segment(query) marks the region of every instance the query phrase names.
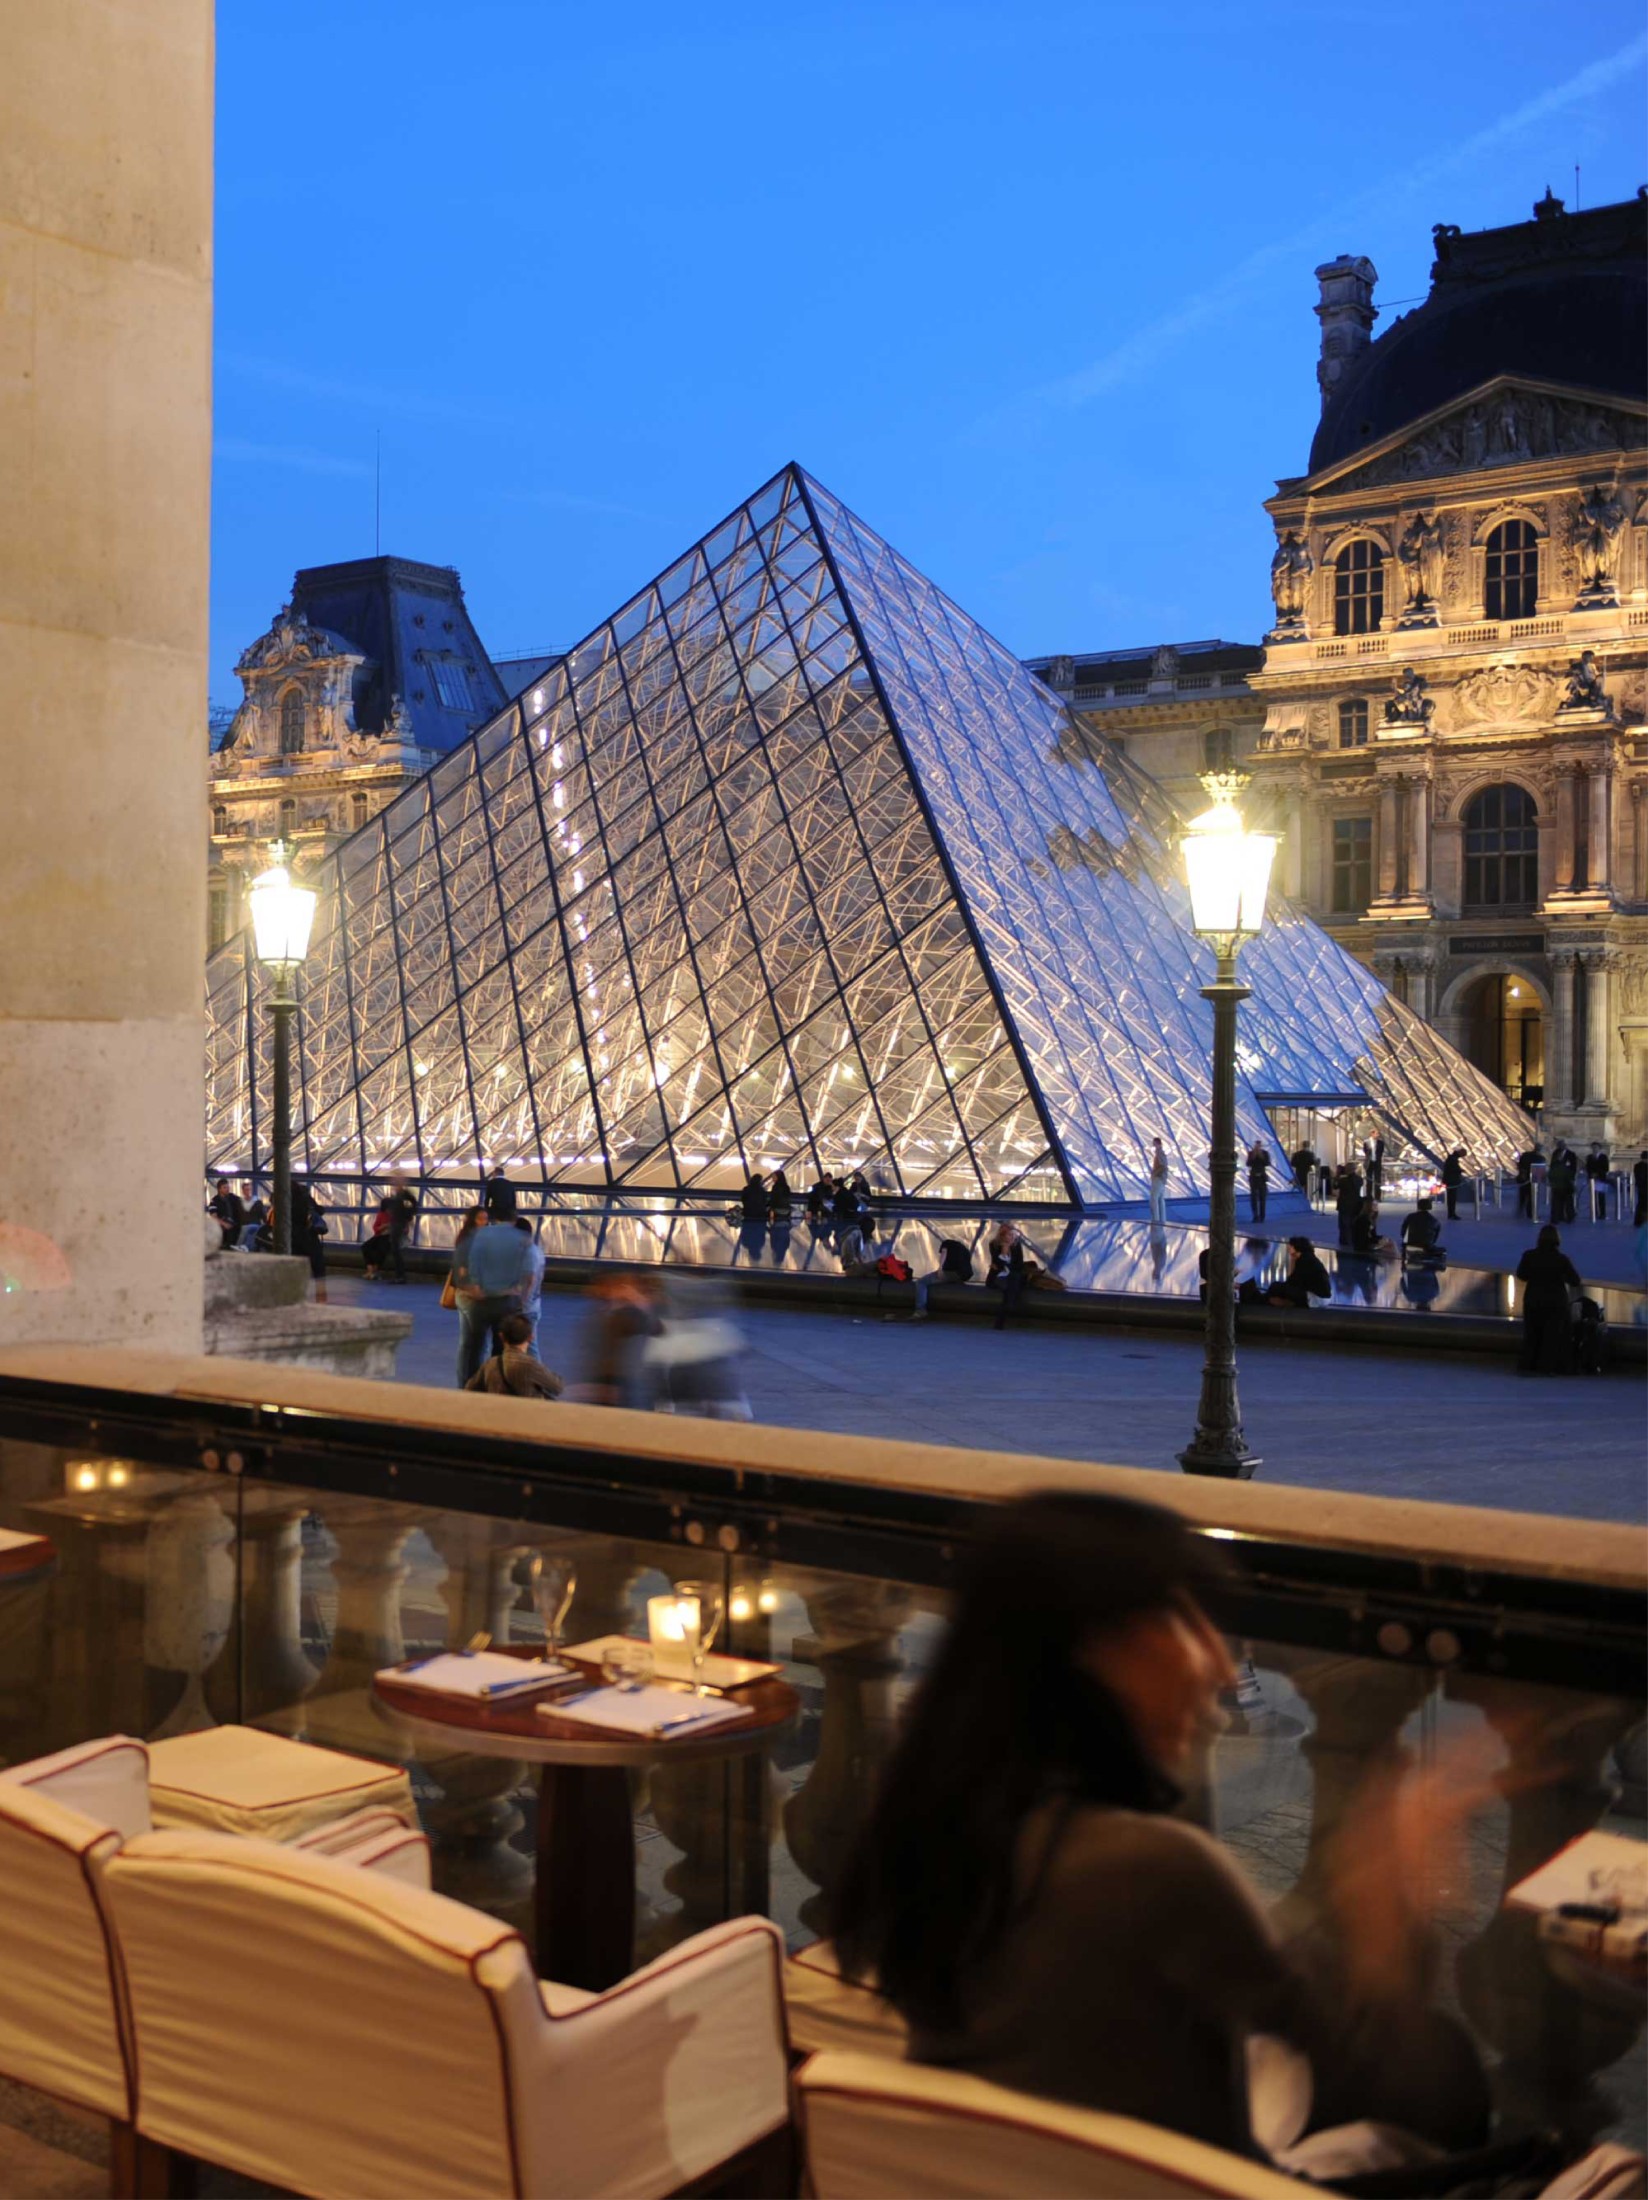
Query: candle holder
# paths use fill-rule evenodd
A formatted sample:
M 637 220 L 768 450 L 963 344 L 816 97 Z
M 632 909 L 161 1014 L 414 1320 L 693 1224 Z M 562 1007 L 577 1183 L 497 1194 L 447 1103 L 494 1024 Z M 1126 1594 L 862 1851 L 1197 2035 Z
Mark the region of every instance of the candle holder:
M 697 1597 L 673 1593 L 650 1598 L 647 1603 L 648 1629 L 655 1670 L 660 1676 L 684 1679 L 692 1678 L 699 1647 L 700 1607 Z

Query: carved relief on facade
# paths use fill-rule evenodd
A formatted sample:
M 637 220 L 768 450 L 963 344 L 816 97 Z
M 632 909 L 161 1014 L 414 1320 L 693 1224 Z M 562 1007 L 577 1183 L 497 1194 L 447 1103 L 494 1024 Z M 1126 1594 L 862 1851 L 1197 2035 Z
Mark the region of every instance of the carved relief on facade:
M 1560 697 L 1560 682 L 1550 673 L 1526 664 L 1507 661 L 1470 673 L 1458 681 L 1453 691 L 1451 716 L 1460 724 L 1517 723 L 1547 716 L 1553 712 Z
M 1551 397 L 1540 392 L 1508 389 L 1456 409 L 1399 447 L 1336 483 L 1336 488 L 1361 488 L 1560 455 L 1580 455 L 1635 448 L 1645 439 L 1642 417 L 1613 407 Z

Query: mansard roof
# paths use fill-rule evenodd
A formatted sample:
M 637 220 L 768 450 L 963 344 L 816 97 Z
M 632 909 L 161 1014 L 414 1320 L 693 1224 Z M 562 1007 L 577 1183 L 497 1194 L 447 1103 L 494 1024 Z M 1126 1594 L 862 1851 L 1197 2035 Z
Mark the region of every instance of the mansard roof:
M 328 630 L 370 661 L 370 669 L 356 696 L 356 722 L 362 732 L 379 733 L 387 726 L 397 698 L 402 700 L 418 746 L 443 753 L 455 748 L 509 698 L 471 621 L 456 568 L 385 555 L 300 570 L 294 577 L 292 609 L 314 626 Z
M 1648 199 L 1637 199 L 1569 215 L 1549 194 L 1531 221 L 1469 235 L 1439 224 L 1431 291 L 1423 305 L 1396 320 L 1372 345 L 1325 411 L 1312 444 L 1308 472 L 1312 476 L 1503 374 L 1605 395 L 1641 398 L 1648 382 Z

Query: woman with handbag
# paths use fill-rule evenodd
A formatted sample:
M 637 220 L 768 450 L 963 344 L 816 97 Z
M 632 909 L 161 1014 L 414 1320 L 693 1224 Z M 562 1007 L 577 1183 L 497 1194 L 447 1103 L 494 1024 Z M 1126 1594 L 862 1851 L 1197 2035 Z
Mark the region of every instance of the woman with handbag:
M 444 1310 L 456 1310 L 459 1303 L 459 1293 L 469 1282 L 466 1257 L 468 1244 L 478 1226 L 486 1219 L 487 1209 L 478 1206 L 465 1213 L 459 1225 L 448 1273 L 444 1281 L 439 1303 Z

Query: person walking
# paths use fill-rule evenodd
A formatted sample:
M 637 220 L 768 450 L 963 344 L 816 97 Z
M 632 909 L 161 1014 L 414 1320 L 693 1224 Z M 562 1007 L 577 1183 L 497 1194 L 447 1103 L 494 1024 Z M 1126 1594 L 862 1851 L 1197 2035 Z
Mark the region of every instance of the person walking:
M 402 1177 L 391 1178 L 387 1202 L 388 1221 L 387 1232 L 386 1265 L 397 1282 L 405 1283 L 408 1278 L 403 1250 L 420 1210 L 420 1201 Z
M 1611 1159 L 1605 1147 L 1599 1141 L 1595 1141 L 1585 1163 L 1585 1172 L 1590 1188 L 1593 1218 L 1598 1221 L 1606 1221 L 1608 1217 L 1608 1190 L 1611 1173 Z
M 1380 1133 L 1364 1142 L 1363 1151 L 1367 1195 L 1377 1201 L 1382 1197 L 1385 1142 Z
M 1534 1169 L 1545 1161 L 1543 1153 L 1537 1143 L 1520 1153 L 1516 1161 L 1517 1211 L 1518 1218 L 1534 1219 Z
M 1149 1175 L 1149 1218 L 1152 1225 L 1158 1227 L 1165 1224 L 1168 1163 L 1161 1137 L 1153 1139 L 1153 1147 Z
M 307 1177 L 292 1176 L 290 1190 L 290 1222 L 292 1253 L 306 1258 L 315 1287 L 314 1296 L 316 1303 L 326 1303 L 328 1298 L 325 1261 L 322 1240 L 327 1232 L 327 1219 L 314 1197 Z
M 1464 1149 L 1454 1149 L 1444 1161 L 1441 1172 L 1441 1178 L 1446 1200 L 1446 1215 L 1449 1220 L 1457 1220 L 1457 1201 L 1459 1190 L 1464 1178 Z
M 506 1314 L 520 1311 L 531 1272 L 531 1238 L 517 1231 L 512 1220 L 483 1219 L 469 1237 L 463 1253 L 464 1282 L 454 1284 L 460 1318 L 458 1388 L 466 1388 L 486 1356 L 490 1334 Z
M 583 1396 L 595 1405 L 651 1411 L 655 1400 L 656 1379 L 645 1358 L 646 1341 L 661 1334 L 663 1325 L 658 1311 L 659 1283 L 654 1275 L 620 1273 L 597 1276 L 588 1288 L 593 1307 L 582 1334 L 581 1351 L 585 1373 Z
M 506 1175 L 501 1165 L 484 1180 L 483 1204 L 490 1220 L 514 1220 L 518 1203 L 516 1188 Z
M 1267 1147 L 1260 1141 L 1255 1141 L 1247 1153 L 1246 1164 L 1250 1195 L 1251 1217 L 1254 1222 L 1262 1222 L 1266 1215 L 1271 1158 Z
M 1553 1223 L 1541 1227 L 1535 1246 L 1523 1255 L 1516 1270 L 1516 1279 L 1523 1287 L 1523 1348 L 1519 1367 L 1527 1373 L 1569 1374 L 1572 1370 L 1572 1299 L 1582 1288 L 1581 1277 L 1561 1249 L 1560 1232 Z
M 1648 1224 L 1648 1149 L 1644 1149 L 1639 1155 L 1632 1172 L 1634 1195 L 1633 1225 L 1639 1229 Z
M 1355 1221 L 1362 1207 L 1362 1179 L 1359 1171 L 1353 1163 L 1347 1161 L 1339 1170 L 1335 1190 L 1335 1203 L 1338 1226 L 1338 1241 L 1343 1248 L 1352 1245 Z
M 1572 1224 L 1576 1218 L 1576 1191 L 1579 1168 L 1578 1158 L 1564 1140 L 1558 1140 L 1547 1167 L 1547 1182 L 1550 1194 L 1552 1222 L 1559 1224 Z

